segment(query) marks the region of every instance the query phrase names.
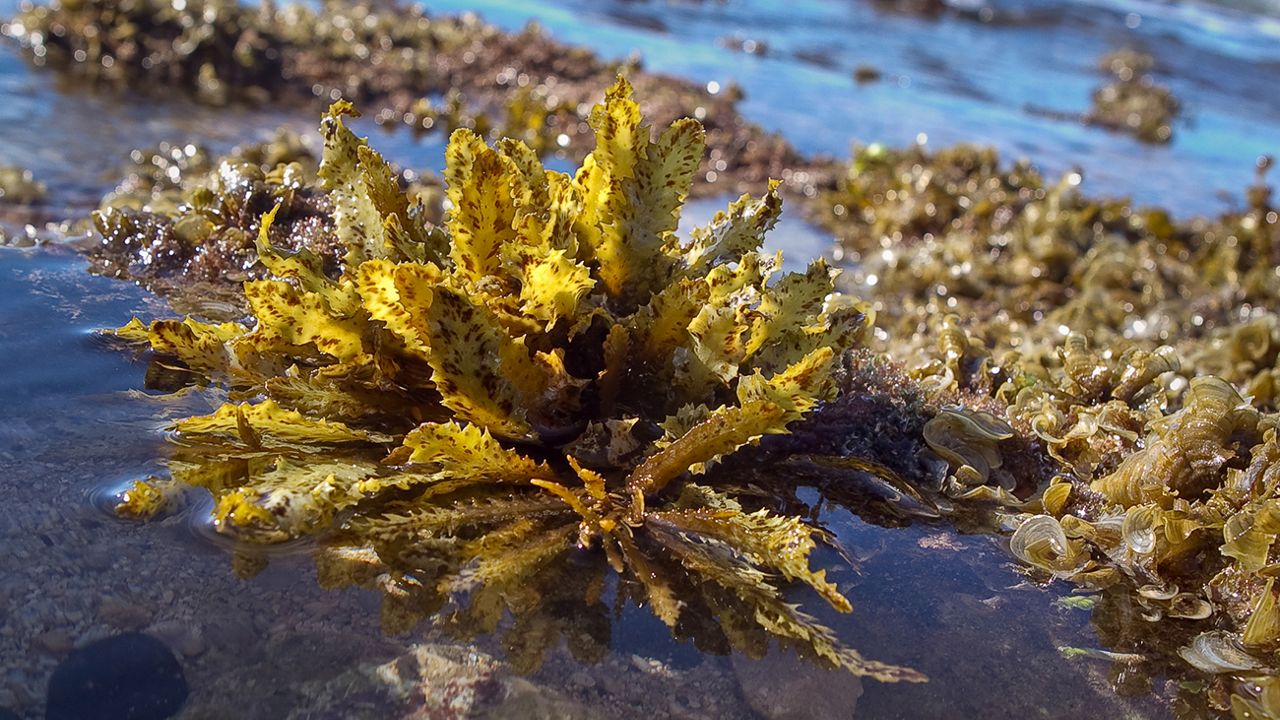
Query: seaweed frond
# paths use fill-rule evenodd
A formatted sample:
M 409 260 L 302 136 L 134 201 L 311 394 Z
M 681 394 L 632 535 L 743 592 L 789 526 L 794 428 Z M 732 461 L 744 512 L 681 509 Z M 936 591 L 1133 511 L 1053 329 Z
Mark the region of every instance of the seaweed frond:
M 212 491 L 218 530 L 253 543 L 325 535 L 342 558 L 368 547 L 392 573 L 384 619 L 396 629 L 452 604 L 477 627 L 494 630 L 506 609 L 516 616 L 511 643 L 534 655 L 560 632 L 539 612 L 570 589 L 592 605 L 603 587 L 591 567 L 609 567 L 674 630 L 690 612 L 715 611 L 724 637 L 755 648 L 761 632 L 807 649 L 824 662 L 882 680 L 924 680 L 916 671 L 864 659 L 783 595 L 786 584 L 806 585 L 838 612 L 852 605 L 810 558 L 822 536 L 802 519 L 742 505 L 716 471 L 725 457 L 780 433 L 836 395 L 839 356 L 860 343 L 870 323 L 868 307 L 834 292 L 834 274 L 822 261 L 782 277 L 761 243 L 782 210 L 776 184 L 761 198 L 744 197 L 685 242 L 675 235 L 680 213 L 703 153 L 703 130 L 695 120 L 679 121 L 652 137 L 626 80 L 620 78 L 590 115 L 598 145 L 575 176 L 548 171 L 522 142 L 505 140 L 491 146 L 468 129 L 454 131 L 445 154 L 448 209 L 442 229 L 427 222 L 397 186 L 385 161 L 343 124 L 353 107 L 336 102 L 321 124 L 326 146 L 318 175 L 332 202 L 331 224 L 347 251 L 332 272 L 307 251 L 285 252 L 270 244 L 279 206 L 262 217 L 256 246 L 265 277 L 244 284 L 251 315 L 245 323 L 133 322 L 115 332 L 126 340 L 147 341 L 158 358 L 228 386 L 240 401 L 174 424 L 174 478 Z M 364 583 L 373 577 L 353 566 L 325 574 Z

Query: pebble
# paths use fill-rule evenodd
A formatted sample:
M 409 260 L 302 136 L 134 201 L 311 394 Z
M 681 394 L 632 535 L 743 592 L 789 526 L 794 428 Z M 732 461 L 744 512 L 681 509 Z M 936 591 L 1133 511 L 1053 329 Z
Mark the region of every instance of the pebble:
M 625 696 L 627 688 L 624 680 L 613 673 L 605 673 L 599 677 L 601 690 L 607 695 L 620 696 Z
M 115 562 L 115 556 L 110 550 L 103 548 L 93 548 L 85 550 L 81 558 L 81 564 L 85 569 L 95 571 L 103 571 L 111 568 Z
M 201 636 L 211 637 L 215 647 L 243 652 L 248 648 L 256 646 L 260 641 L 259 634 L 254 625 L 253 618 L 235 614 L 228 614 L 212 621 L 205 629 Z
M 167 620 L 156 623 L 146 630 L 147 634 L 162 641 L 178 654 L 188 658 L 198 656 L 205 652 L 207 647 L 202 630 L 198 625 L 178 620 Z
M 54 657 L 61 657 L 66 655 L 74 649 L 74 642 L 66 632 L 59 630 L 52 630 L 41 633 L 33 638 L 33 646 L 41 652 Z
M 151 611 L 131 603 L 114 598 L 105 598 L 99 605 L 96 618 L 101 622 L 121 630 L 137 630 L 146 626 L 151 621 Z
M 590 674 L 582 670 L 577 670 L 569 678 L 569 683 L 574 686 L 583 689 L 590 689 L 596 685 L 595 681 Z

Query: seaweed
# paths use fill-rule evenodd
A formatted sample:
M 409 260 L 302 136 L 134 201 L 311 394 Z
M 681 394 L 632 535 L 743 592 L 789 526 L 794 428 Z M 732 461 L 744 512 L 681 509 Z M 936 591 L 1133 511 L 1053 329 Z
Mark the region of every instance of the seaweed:
M 992 506 L 1033 580 L 1062 579 L 1101 593 L 1095 621 L 1131 620 L 1112 648 L 1128 665 L 1220 673 L 1211 702 L 1258 713 L 1274 692 L 1260 676 L 1275 670 L 1275 415 L 1280 399 L 1276 212 L 1261 160 L 1243 207 L 1197 221 L 1084 193 L 1079 171 L 1054 179 L 984 148 L 860 147 L 840 177 L 737 119 L 732 94 L 707 91 L 633 69 L 661 119 L 689 113 L 705 120 L 707 154 L 683 122 L 653 143 L 616 87 L 606 108 L 584 119 L 577 109 L 615 67 L 551 43 L 535 28 L 509 35 L 475 23 L 358 6 L 257 14 L 291 69 L 280 95 L 353 97 L 378 108 L 378 122 L 453 133 L 445 187 L 415 187 L 345 129 L 340 105 L 327 116 L 324 168 L 301 152 L 218 162 L 181 147 L 142 157 L 150 169 L 105 204 L 99 218 L 113 272 L 247 283 L 238 310 L 122 328 L 119 335 L 151 345 L 160 364 L 189 381 L 228 384 L 236 402 L 206 420 L 179 423 L 172 476 L 215 493 L 219 529 L 253 543 L 317 536 L 326 582 L 376 585 L 385 591 L 384 622 L 400 630 L 449 608 L 461 632 L 489 632 L 511 611 L 510 644 L 529 663 L 561 636 L 584 658 L 597 653 L 608 626 L 604 587 L 643 604 L 702 648 L 761 650 L 771 632 L 876 675 L 783 599 L 786 591 L 817 592 L 836 610 L 845 607 L 826 579 L 808 568 L 808 555 L 826 539 L 788 494 L 797 479 L 887 525 L 940 516 L 990 530 Z M 816 181 L 822 192 L 801 207 L 834 231 L 857 266 L 835 286 L 824 264 L 782 280 L 758 241 L 778 215 L 781 189 L 763 182 L 787 165 L 793 186 Z M 685 242 L 673 236 L 679 202 L 713 172 L 757 189 Z M 349 71 L 382 51 L 361 33 L 391 23 L 391 49 L 432 47 L 431 53 L 384 54 L 380 78 Z M 1151 60 L 1132 54 L 1103 61 L 1117 84 L 1142 89 Z M 597 143 L 575 178 L 542 171 L 539 155 L 588 151 L 589 125 Z M 165 507 L 161 486 L 134 486 L 122 511 L 141 516 Z M 113 27 L 107 3 L 71 3 L 21 28 L 54 27 L 64 11 L 99 13 L 92 22 Z M 53 64 L 71 40 L 45 32 L 43 54 Z M 829 296 L 833 287 L 855 291 L 866 303 Z M 323 39 L 301 49 L 289 33 Z M 192 84 L 191 67 L 169 85 Z M 776 541 L 799 550 L 779 557 Z
M 895 151 L 857 147 L 846 176 L 819 200 L 823 220 L 842 240 L 841 253 L 861 260 L 842 285 L 863 297 L 876 312 L 877 332 L 869 338 L 870 348 L 910 361 L 902 380 L 918 399 L 889 413 L 922 421 L 900 431 L 904 437 L 921 437 L 946 464 L 944 479 L 930 483 L 922 467 L 904 470 L 916 487 L 939 487 L 956 502 L 951 519 L 974 497 L 1003 504 L 1012 550 L 1037 581 L 1063 580 L 1109 598 L 1094 614 L 1101 628 L 1122 605 L 1128 625 L 1110 650 L 1144 657 L 1116 677 L 1218 675 L 1209 703 L 1219 712 L 1259 705 L 1267 696 L 1252 678 L 1275 669 L 1276 626 L 1271 580 L 1275 565 L 1275 455 L 1277 344 L 1277 214 L 1265 176 L 1271 162 L 1262 157 L 1243 206 L 1214 217 L 1179 221 L 1164 211 L 1086 195 L 1079 171 L 1046 181 L 1026 163 L 1002 164 L 993 152 L 964 146 L 930 152 L 921 146 Z
M 1158 144 L 1171 142 L 1173 138 L 1173 122 L 1180 113 L 1181 104 L 1169 89 L 1155 81 L 1148 73 L 1155 65 L 1151 56 L 1131 50 L 1119 50 L 1103 57 L 1099 62 L 1099 68 L 1112 76 L 1111 81 L 1095 90 L 1091 98 L 1093 107 L 1083 116 L 1087 123 L 1130 134 L 1144 142 Z
M 31 205 L 41 202 L 45 197 L 47 190 L 44 183 L 37 181 L 30 170 L 12 165 L 0 165 L 0 203 L 19 205 Z
M 1098 62 L 1098 70 L 1108 76 L 1108 82 L 1095 89 L 1091 95 L 1091 107 L 1085 112 L 1064 111 L 1032 104 L 1026 105 L 1024 109 L 1029 113 L 1053 120 L 1079 123 L 1130 135 L 1142 143 L 1165 144 L 1172 142 L 1174 135 L 1174 123 L 1183 110 L 1182 104 L 1169 88 L 1159 83 L 1149 73 L 1156 65 L 1152 56 L 1130 49 L 1122 49 L 1104 55 Z
M 1263 409 L 1274 407 L 1271 380 L 1276 358 L 1275 321 L 1268 309 L 1280 290 L 1274 274 L 1277 218 L 1263 174 L 1270 163 L 1260 161 L 1258 182 L 1247 191 L 1248 205 L 1215 218 L 1178 222 L 1160 209 L 1135 207 L 1123 199 L 1094 198 L 1082 193 L 1083 175 L 1072 171 L 1050 184 L 1025 162 L 1003 167 L 993 152 L 965 146 L 930 152 L 919 146 L 904 151 L 858 148 L 844 180 L 821 200 L 832 209 L 823 219 L 842 241 L 842 253 L 862 260 L 845 283 L 871 301 L 884 334 L 878 346 L 898 357 L 922 357 L 910 371 L 930 388 L 994 398 L 1010 405 L 1025 390 L 1029 409 L 1037 394 L 1047 394 L 1059 410 L 1114 401 L 1162 410 L 1178 399 L 1192 376 L 1212 373 L 1240 386 Z M 1155 378 L 1172 383 L 1171 371 L 1184 379 L 1170 388 L 1145 388 Z
M 680 211 L 704 152 L 703 128 L 694 120 L 677 121 L 651 138 L 629 84 L 620 77 L 589 116 L 598 144 L 574 176 L 544 170 L 534 150 L 516 139 L 490 145 L 472 130 L 456 129 L 445 152 L 447 213 L 441 229 L 416 212 L 384 160 L 344 124 L 355 109 L 343 100 L 332 105 L 320 128 L 326 144 L 317 178 L 328 194 L 328 218 L 345 253 L 335 269 L 310 250 L 276 248 L 274 227 L 295 211 L 283 196 L 262 216 L 255 245 L 263 276 L 244 283 L 248 322 L 134 321 L 114 332 L 121 340 L 148 344 L 158 359 L 230 389 L 233 399 L 211 415 L 181 419 L 171 427 L 178 447 L 168 466 L 175 481 L 213 493 L 215 528 L 248 544 L 319 538 L 327 583 L 379 584 L 385 588 L 384 625 L 401 630 L 451 604 L 468 627 L 494 630 L 507 610 L 514 616 L 507 644 L 525 649 L 528 666 L 556 636 L 591 624 L 543 612 L 565 601 L 599 598 L 606 568 L 619 576 L 620 596 L 644 601 L 673 631 L 759 655 L 770 636 L 795 645 L 824 663 L 885 681 L 925 679 L 913 670 L 862 658 L 783 591 L 805 585 L 838 612 L 852 605 L 809 557 L 825 536 L 800 517 L 776 512 L 737 488 L 722 461 L 779 433 L 836 396 L 840 354 L 860 343 L 870 327 L 866 307 L 833 291 L 834 273 L 820 260 L 803 272 L 777 276 L 778 257 L 762 253 L 761 243 L 782 209 L 775 184 L 761 197 L 744 196 L 684 242 L 675 233 Z M 143 483 L 121 508 L 136 515 L 161 505 Z
M 998 233 L 1011 221 L 1021 207 L 1042 196 L 1043 180 L 1027 163 L 1019 163 L 1007 170 L 999 168 L 999 157 L 992 149 L 963 144 L 930 154 L 922 144 L 896 150 L 875 144 L 856 147 L 843 175 L 820 198 L 817 209 L 819 222 L 835 233 L 845 250 L 856 258 L 888 247 L 913 245 L 961 228 Z
M 271 245 L 294 252 L 304 249 L 316 256 L 323 272 L 336 273 L 344 249 L 334 227 L 330 194 L 318 181 L 319 160 L 296 132 L 282 127 L 270 140 L 242 145 L 219 157 L 195 144 L 169 144 L 134 151 L 120 170 L 121 180 L 102 200 L 83 230 L 96 241 L 85 248 L 93 273 L 134 280 L 167 297 L 175 305 L 220 320 L 236 319 L 246 310 L 242 281 L 262 277 L 267 269 L 259 262 L 257 245 L 262 214 L 279 205 L 278 218 L 269 231 Z M 413 212 L 429 220 L 439 220 L 444 209 L 440 180 L 433 175 L 396 170 L 393 181 L 409 197 Z
M 204 104 L 312 104 L 345 98 L 369 109 L 377 123 L 407 127 L 417 132 L 448 132 L 466 126 L 495 141 L 503 137 L 519 138 L 541 154 L 565 153 L 578 160 L 592 150 L 592 135 L 584 112 L 621 71 L 633 77 L 646 101 L 646 114 L 664 125 L 687 115 L 703 122 L 710 152 L 700 159 L 700 177 L 708 181 L 694 186 L 694 193 L 762 192 L 772 177 L 791 178 L 793 170 L 810 164 L 782 138 L 746 121 L 736 109 L 741 92 L 718 91 L 675 77 L 645 72 L 635 61 L 609 62 L 584 49 L 555 42 L 535 24 L 517 32 L 506 32 L 470 16 L 432 16 L 419 6 L 326 0 L 317 7 L 306 3 L 253 7 L 229 0 L 193 0 L 176 4 L 156 0 L 56 0 L 48 5 L 26 5 L 2 30 L 17 40 L 32 62 L 104 88 L 180 89 Z M 801 172 L 795 182 L 810 182 Z

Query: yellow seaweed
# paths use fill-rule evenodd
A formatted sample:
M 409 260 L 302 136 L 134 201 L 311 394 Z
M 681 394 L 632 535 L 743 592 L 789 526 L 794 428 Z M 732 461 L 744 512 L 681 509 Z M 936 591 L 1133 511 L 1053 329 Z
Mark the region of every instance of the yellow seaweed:
M 509 609 L 517 663 L 530 666 L 559 632 L 549 609 L 568 592 L 595 607 L 604 588 L 603 573 L 561 560 L 575 546 L 626 578 L 619 592 L 644 600 L 672 628 L 690 608 L 716 613 L 731 640 L 753 649 L 767 632 L 809 648 L 827 662 L 883 680 L 923 680 L 911 670 L 864 659 L 782 596 L 782 583 L 806 583 L 836 610 L 848 612 L 852 603 L 809 559 L 823 536 L 803 519 L 745 506 L 714 487 L 718 462 L 769 435 L 781 434 L 836 394 L 840 355 L 860 343 L 870 309 L 835 292 L 833 272 L 822 262 L 770 282 L 780 258 L 758 254 L 764 235 L 781 212 L 776 183 L 762 199 L 742 198 L 686 243 L 675 236 L 680 210 L 703 152 L 703 130 L 695 120 L 678 121 L 651 139 L 626 81 L 620 78 L 591 116 L 598 146 L 574 177 L 546 170 L 527 146 L 508 139 L 491 148 L 474 132 L 456 131 L 446 149 L 448 213 L 443 231 L 424 225 L 383 159 L 343 125 L 353 108 L 339 101 L 324 118 L 325 151 L 320 176 L 334 204 L 333 222 L 347 252 L 341 274 L 332 278 L 308 250 L 285 254 L 269 244 L 277 209 L 262 218 L 257 250 L 268 277 L 244 284 L 253 322 L 244 326 L 168 321 L 166 334 L 133 322 L 116 333 L 228 382 L 241 402 L 174 423 L 174 439 L 184 446 L 170 466 L 175 481 L 207 488 L 215 497 L 214 522 L 220 531 L 260 544 L 328 533 L 339 547 L 324 555 L 326 582 L 372 583 L 384 589 L 383 624 L 399 632 L 450 603 L 477 628 L 493 631 Z M 667 434 L 650 443 L 655 425 Z

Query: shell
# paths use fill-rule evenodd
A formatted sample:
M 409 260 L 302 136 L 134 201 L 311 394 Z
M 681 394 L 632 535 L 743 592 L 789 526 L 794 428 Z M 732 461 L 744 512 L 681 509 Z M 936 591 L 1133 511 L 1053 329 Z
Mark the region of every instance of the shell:
M 965 484 L 974 485 L 984 484 L 990 477 L 991 470 L 1003 464 L 996 442 L 1012 437 L 1012 430 L 1007 423 L 988 413 L 963 410 L 943 410 L 924 425 L 923 438 L 932 450 L 950 464 L 959 480 Z
M 1083 568 L 1088 559 L 1082 541 L 1070 541 L 1058 520 L 1046 515 L 1037 515 L 1029 518 L 1017 528 L 1010 540 L 1010 548 L 1013 554 L 1023 561 L 1038 568 L 1056 573 L 1070 574 Z
M 1192 593 L 1181 593 L 1170 599 L 1166 612 L 1169 617 L 1194 620 L 1202 620 L 1211 617 L 1214 612 L 1214 606 L 1202 598 Z
M 1203 672 L 1221 674 L 1256 671 L 1266 666 L 1245 650 L 1238 637 L 1234 634 L 1218 630 L 1201 633 L 1188 645 L 1178 650 L 1178 654 L 1187 662 Z

